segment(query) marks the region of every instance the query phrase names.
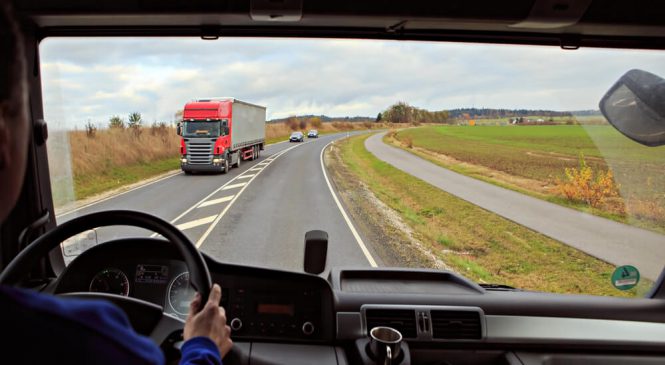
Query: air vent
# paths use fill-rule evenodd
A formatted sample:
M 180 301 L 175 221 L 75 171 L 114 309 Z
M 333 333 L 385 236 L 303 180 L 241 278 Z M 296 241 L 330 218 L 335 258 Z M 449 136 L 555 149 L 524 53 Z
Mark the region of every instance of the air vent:
M 480 318 L 480 313 L 476 311 L 435 310 L 431 310 L 431 314 L 432 320 L 433 338 L 436 339 L 474 340 L 478 340 L 482 338 L 482 334 Z
M 391 327 L 397 330 L 402 334 L 403 338 L 417 338 L 415 314 L 415 310 L 399 309 L 367 309 L 365 313 L 368 334 L 373 327 L 380 326 L 386 326 Z

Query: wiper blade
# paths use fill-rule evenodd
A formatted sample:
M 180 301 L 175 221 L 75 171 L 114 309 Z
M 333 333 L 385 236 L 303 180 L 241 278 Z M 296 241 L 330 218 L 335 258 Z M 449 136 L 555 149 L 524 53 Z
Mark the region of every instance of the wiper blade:
M 511 286 L 510 286 L 502 284 L 488 284 L 484 283 L 482 284 L 478 284 L 482 287 L 487 290 L 496 291 L 520 291 L 522 290 Z

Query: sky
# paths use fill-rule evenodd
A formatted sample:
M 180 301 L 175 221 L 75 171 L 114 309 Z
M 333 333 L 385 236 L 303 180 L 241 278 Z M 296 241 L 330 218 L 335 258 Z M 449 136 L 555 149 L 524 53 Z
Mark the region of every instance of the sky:
M 267 119 L 309 114 L 335 116 L 374 116 L 399 100 L 430 111 L 468 107 L 543 109 L 560 111 L 598 109 L 598 102 L 615 81 L 629 69 L 640 68 L 665 77 L 665 51 L 582 49 L 571 51 L 553 47 L 493 45 L 402 41 L 241 38 L 206 40 L 195 38 L 50 38 L 43 41 L 40 47 L 45 116 L 51 127 L 58 129 L 82 128 L 88 122 L 105 127 L 111 116 L 118 115 L 126 119 L 129 113 L 140 112 L 145 122 L 173 122 L 175 113 L 191 99 L 215 96 L 229 96 L 267 107 Z

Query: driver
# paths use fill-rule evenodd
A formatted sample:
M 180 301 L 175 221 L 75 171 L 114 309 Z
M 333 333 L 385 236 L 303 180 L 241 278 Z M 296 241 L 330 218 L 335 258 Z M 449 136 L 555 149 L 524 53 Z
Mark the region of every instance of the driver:
M 125 314 L 112 304 L 101 301 L 89 301 L 73 299 L 63 299 L 33 291 L 2 286 L 0 290 L 0 321 L 3 332 L 2 355 L 6 361 L 16 364 L 52 363 L 71 364 L 89 363 L 104 364 L 161 364 L 165 361 L 162 351 L 149 339 L 133 331 Z M 26 168 L 30 128 L 29 123 L 27 73 L 21 34 L 7 0 L 0 0 L 0 225 L 4 222 L 15 205 L 22 187 Z M 231 348 L 230 329 L 226 324 L 225 310 L 220 306 L 221 292 L 219 285 L 215 284 L 203 309 L 198 314 L 196 310 L 203 299 L 197 294 L 190 306 L 189 314 L 184 329 L 181 364 L 221 364 L 221 359 Z

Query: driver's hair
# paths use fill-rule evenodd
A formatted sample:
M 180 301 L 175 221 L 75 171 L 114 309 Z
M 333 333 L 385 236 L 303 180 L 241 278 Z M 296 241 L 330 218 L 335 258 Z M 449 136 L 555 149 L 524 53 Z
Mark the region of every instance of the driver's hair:
M 26 66 L 22 38 L 22 34 L 18 25 L 10 2 L 6 0 L 0 0 L 0 103 L 6 105 L 12 109 L 19 107 L 20 99 L 12 100 L 14 98 L 21 98 L 26 89 Z M 16 110 L 5 110 L 5 112 L 16 112 Z

